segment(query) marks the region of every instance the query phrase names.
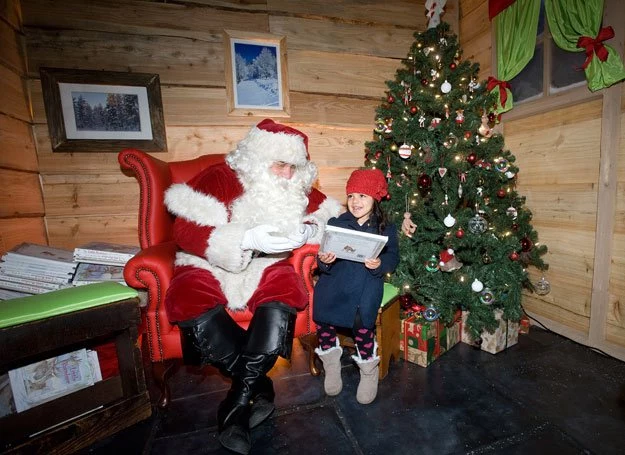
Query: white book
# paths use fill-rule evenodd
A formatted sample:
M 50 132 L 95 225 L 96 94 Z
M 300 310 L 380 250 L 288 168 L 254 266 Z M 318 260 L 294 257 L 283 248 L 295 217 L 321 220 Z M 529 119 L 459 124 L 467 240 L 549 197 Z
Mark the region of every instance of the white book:
M 35 406 L 93 385 L 101 377 L 97 357 L 83 349 L 60 355 L 9 371 L 9 378 L 17 412 L 22 412 Z
M 107 242 L 91 242 L 74 249 L 74 260 L 78 262 L 105 263 L 115 265 L 124 265 L 130 259 L 140 251 L 140 247 L 134 246 L 124 245 Z
M 15 298 L 19 298 L 24 297 L 31 296 L 34 294 L 4 289 L 0 288 L 0 300 L 10 300 Z
M 52 291 L 51 290 L 40 286 L 31 285 L 20 283 L 13 282 L 0 279 L 0 288 L 16 291 L 29 293 L 30 294 L 40 294 Z
M 123 275 L 124 266 L 87 263 L 79 263 L 76 273 L 71 283 L 76 286 L 81 285 L 108 281 L 112 281 L 126 284 Z
M 334 252 L 338 258 L 365 263 L 365 259 L 374 259 L 378 256 L 388 241 L 388 237 L 334 226 L 326 225 L 324 234 L 320 246 L 320 251 L 325 252 Z
M 19 262 L 37 264 L 53 267 L 55 265 L 72 269 L 76 267 L 73 257 L 72 251 L 47 246 L 29 243 L 23 243 L 7 252 L 2 258 L 5 261 L 15 260 Z
M 46 282 L 35 279 L 31 279 L 27 278 L 10 276 L 4 274 L 0 274 L 0 280 L 4 281 L 8 281 L 14 283 L 36 286 L 41 287 L 45 289 L 54 290 L 61 289 L 63 286 L 63 284 L 53 283 Z
M 35 278 L 39 281 L 58 284 L 66 284 L 70 282 L 72 278 L 72 274 L 67 273 L 59 274 L 54 274 L 49 271 L 42 272 L 33 270 L 13 267 L 12 266 L 0 265 L 0 276 L 16 277 L 21 278 L 27 278 L 31 279 Z

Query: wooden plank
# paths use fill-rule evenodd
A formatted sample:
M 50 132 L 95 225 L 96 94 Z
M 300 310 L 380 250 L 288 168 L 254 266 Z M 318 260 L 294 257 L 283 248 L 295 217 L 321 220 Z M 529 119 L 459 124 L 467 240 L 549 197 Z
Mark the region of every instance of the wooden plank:
M 394 79 L 395 72 L 402 65 L 399 60 L 348 54 L 334 54 L 311 51 L 298 50 L 289 53 L 289 70 L 291 90 L 316 93 L 330 93 L 376 97 L 381 97 L 387 88 L 384 81 Z
M 23 74 L 25 71 L 25 61 L 21 38 L 17 31 L 8 24 L 6 22 L 0 21 L 0 41 L 3 47 L 3 50 L 0 54 L 0 62 L 11 68 L 19 74 Z
M 223 42 L 207 42 L 186 37 L 142 35 L 79 30 L 54 30 L 26 28 L 26 32 L 29 74 L 32 78 L 39 79 L 39 67 L 56 67 L 127 72 L 158 73 L 162 84 L 198 85 L 220 87 L 225 87 Z
M 0 217 L 6 217 L 43 216 L 44 212 L 43 200 L 42 198 L 39 177 L 36 173 L 24 172 L 5 169 L 0 169 L 0 181 L 3 189 L 0 193 Z
M 245 10 L 252 11 L 267 11 L 267 0 L 234 0 L 230 1 L 226 0 L 185 0 L 185 3 L 193 3 L 203 5 L 207 5 L 221 7 L 225 8 Z
M 424 0 L 400 0 L 386 1 L 382 6 L 378 0 L 344 0 L 332 2 L 330 7 L 327 0 L 309 0 L 302 2 L 287 0 L 267 0 L 267 7 L 270 14 L 274 12 L 289 13 L 299 17 L 331 19 L 336 23 L 345 22 L 349 23 L 384 24 L 411 28 L 415 30 L 423 30 L 426 26 Z
M 515 134 L 521 135 L 524 134 L 544 135 L 548 133 L 551 128 L 569 126 L 575 126 L 585 121 L 597 119 L 601 119 L 602 114 L 603 104 L 601 99 L 593 99 L 574 106 L 567 106 L 552 110 L 547 107 L 546 110 L 538 114 L 510 121 L 507 116 L 504 118 L 503 129 L 503 133 L 506 139 L 506 143 L 508 146 L 508 137 Z M 600 130 L 595 128 L 594 132 L 599 136 Z
M 0 65 L 0 112 L 27 122 L 30 121 L 30 114 L 26 100 L 26 95 L 24 91 L 24 85 L 19 74 L 5 66 Z
M 483 7 L 483 5 L 488 3 L 488 0 L 460 0 L 460 14 L 462 19 L 470 13 L 479 8 Z
M 594 273 L 589 340 L 593 344 L 602 343 L 606 338 L 607 317 L 610 304 L 610 285 L 611 257 L 615 209 L 617 194 L 617 170 L 616 165 L 618 161 L 621 118 L 621 89 L 618 85 L 603 89 L 603 104 L 601 128 L 600 159 L 600 172 L 598 184 L 598 199 Z M 604 19 L 611 18 L 619 18 L 618 23 L 625 24 L 625 4 L 619 1 L 617 6 L 608 1 L 604 15 Z M 623 56 L 624 47 L 625 28 L 621 26 L 615 32 L 616 52 Z
M 469 42 L 481 36 L 487 35 L 490 42 L 491 26 L 488 16 L 488 1 L 483 1 L 480 3 L 475 2 L 468 8 L 464 8 L 464 0 L 461 4 L 461 14 L 459 40 L 462 43 Z
M 478 63 L 480 68 L 478 79 L 482 80 L 486 80 L 488 76 L 493 75 L 493 68 L 492 47 L 490 34 L 488 35 L 481 35 L 470 41 L 462 41 L 461 44 L 463 52 L 462 58 L 473 63 Z
M 584 316 L 560 309 L 551 305 L 546 305 L 541 300 L 535 299 L 533 296 L 523 295 L 523 307 L 527 312 L 548 327 L 551 327 L 544 321 L 550 321 L 557 322 L 557 326 L 564 328 L 571 329 L 585 335 L 588 331 L 589 323 L 589 317 Z M 568 331 L 551 328 L 558 333 L 571 333 Z M 583 337 L 587 341 L 587 338 Z
M 47 245 L 46 229 L 43 216 L 39 217 L 19 218 L 12 218 L 0 219 L 0 255 L 1 255 L 16 246 L 24 242 L 28 242 Z
M 615 326 L 611 324 L 607 324 L 606 329 L 606 341 L 612 343 L 621 347 L 625 348 L 625 329 L 619 326 Z
M 227 116 L 225 88 L 221 88 L 161 86 L 165 122 L 168 136 L 170 127 L 182 126 L 227 125 L 255 124 L 260 118 L 244 118 Z M 301 124 L 315 124 L 345 127 L 373 128 L 375 117 L 375 110 L 381 103 L 380 94 L 374 98 L 360 98 L 328 94 L 316 94 L 291 91 L 291 115 L 289 122 Z M 34 123 L 47 123 L 39 79 L 29 81 L 29 89 L 31 93 Z
M 59 216 L 68 215 L 73 216 L 110 214 L 114 215 L 134 213 L 138 213 L 139 187 L 135 178 L 126 176 L 120 172 L 115 174 L 90 174 L 42 175 L 43 194 L 46 208 L 46 216 Z
M 80 245 L 93 241 L 102 241 L 135 246 L 139 245 L 137 229 L 138 223 L 138 214 L 134 215 L 110 215 L 74 217 L 68 216 L 46 217 L 48 231 L 49 245 L 60 248 L 73 249 Z
M 5 167 L 14 169 L 28 171 L 38 171 L 38 166 L 35 145 L 31 125 L 23 121 L 1 114 L 0 115 L 0 167 Z
M 60 2 L 41 0 L 30 0 L 22 5 L 24 21 L 24 26 L 29 27 L 75 30 L 86 30 L 128 34 L 187 37 L 212 42 L 221 42 L 223 29 L 253 30 L 259 32 L 268 32 L 268 19 L 266 14 L 224 10 L 201 5 L 138 1 L 129 1 L 117 0 L 90 2 L 88 9 L 82 0 L 67 0 Z
M 414 39 L 412 29 L 403 29 L 389 26 L 370 24 L 349 24 L 331 21 L 283 16 L 270 16 L 269 21 L 271 33 L 287 37 L 287 46 L 289 51 L 296 49 L 302 50 L 356 54 L 382 57 L 405 58 Z
M 0 18 L 2 18 L 14 28 L 14 29 L 19 30 L 21 26 L 21 17 L 20 0 L 0 0 Z

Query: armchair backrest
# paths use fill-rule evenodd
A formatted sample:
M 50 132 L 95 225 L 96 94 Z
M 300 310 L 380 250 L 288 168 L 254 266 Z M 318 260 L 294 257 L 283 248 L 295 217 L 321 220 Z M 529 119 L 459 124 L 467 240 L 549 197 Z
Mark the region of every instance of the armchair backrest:
M 138 229 L 139 238 L 141 249 L 173 240 L 173 218 L 167 210 L 164 204 L 164 192 L 171 184 L 186 182 L 203 170 L 212 165 L 223 162 L 225 154 L 204 155 L 194 159 L 181 161 L 165 162 L 137 149 L 126 149 L 118 154 L 118 160 L 122 168 L 133 172 L 139 184 L 140 190 Z

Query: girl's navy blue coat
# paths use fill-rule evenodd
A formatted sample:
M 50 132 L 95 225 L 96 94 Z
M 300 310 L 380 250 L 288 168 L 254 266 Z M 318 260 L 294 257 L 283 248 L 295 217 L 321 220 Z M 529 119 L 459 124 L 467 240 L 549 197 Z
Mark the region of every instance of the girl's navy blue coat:
M 367 269 L 363 263 L 345 260 L 337 258 L 333 264 L 325 264 L 318 260 L 320 275 L 314 290 L 313 309 L 313 320 L 318 323 L 324 323 L 340 327 L 353 328 L 358 309 L 364 327 L 373 328 L 383 295 L 383 276 L 394 271 L 399 261 L 398 234 L 395 225 L 389 223 L 381 235 L 388 236 L 388 242 L 380 255 L 381 265 L 376 270 Z M 329 225 L 375 234 L 378 234 L 378 226 L 366 221 L 361 227 L 354 216 L 348 211 L 336 218 L 332 218 L 328 221 Z

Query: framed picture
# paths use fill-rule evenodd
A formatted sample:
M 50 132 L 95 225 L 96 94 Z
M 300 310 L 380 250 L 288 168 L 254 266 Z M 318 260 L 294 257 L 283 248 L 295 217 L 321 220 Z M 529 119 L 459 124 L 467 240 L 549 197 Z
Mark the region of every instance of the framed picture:
M 95 71 L 52 68 L 41 68 L 40 73 L 44 102 L 50 137 L 53 152 L 119 152 L 125 148 L 136 148 L 146 152 L 167 152 L 167 147 L 159 78 L 158 74 Z
M 226 30 L 224 35 L 225 51 L 225 67 L 228 115 L 286 117 L 290 115 L 286 50 L 286 38 L 269 34 Z

